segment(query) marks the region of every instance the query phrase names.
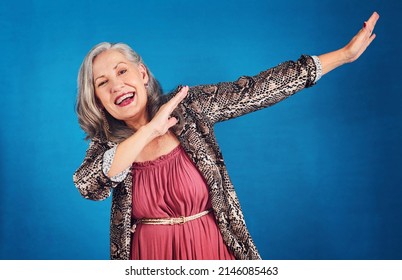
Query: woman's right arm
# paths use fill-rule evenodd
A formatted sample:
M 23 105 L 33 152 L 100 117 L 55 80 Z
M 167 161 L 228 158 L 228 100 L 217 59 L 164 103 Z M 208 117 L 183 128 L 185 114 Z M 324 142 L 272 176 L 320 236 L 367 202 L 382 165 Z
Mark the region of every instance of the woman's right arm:
M 125 179 L 130 167 L 147 144 L 157 137 L 166 133 L 170 127 L 174 126 L 178 121 L 175 117 L 171 117 L 171 113 L 184 98 L 187 95 L 188 87 L 183 87 L 180 92 L 168 102 L 162 106 L 152 120 L 147 124 L 138 129 L 134 134 L 116 146 L 111 146 L 105 142 L 101 141 L 97 138 L 92 139 L 84 160 L 73 176 L 73 181 L 83 197 L 94 200 L 102 200 L 108 198 L 112 189 Z
M 188 91 L 188 87 L 186 86 L 181 89 L 176 95 L 161 107 L 151 121 L 147 124 L 141 127 L 131 136 L 119 144 L 116 149 L 110 168 L 107 173 L 108 177 L 113 177 L 130 167 L 147 144 L 157 137 L 164 135 L 169 129 L 176 124 L 178 120 L 174 117 L 171 116 L 172 112 L 185 97 Z
M 83 162 L 73 175 L 73 181 L 83 197 L 92 200 L 103 200 L 110 196 L 111 190 L 124 180 L 130 170 L 130 164 L 124 165 L 124 161 L 129 161 L 130 155 L 134 156 L 135 153 L 139 153 L 143 146 L 142 143 L 146 142 L 145 129 L 142 129 L 126 140 L 119 145 L 117 145 L 111 142 L 101 141 L 96 137 L 92 139 L 88 148 Z M 120 169 L 118 168 L 124 166 Z
M 91 141 L 87 150 L 84 160 L 78 169 L 74 172 L 73 179 L 74 183 L 81 194 L 85 198 L 93 200 L 102 200 L 109 197 L 112 187 L 115 187 L 118 183 L 113 181 L 103 173 L 104 157 L 105 152 L 111 148 L 109 144 L 95 137 Z

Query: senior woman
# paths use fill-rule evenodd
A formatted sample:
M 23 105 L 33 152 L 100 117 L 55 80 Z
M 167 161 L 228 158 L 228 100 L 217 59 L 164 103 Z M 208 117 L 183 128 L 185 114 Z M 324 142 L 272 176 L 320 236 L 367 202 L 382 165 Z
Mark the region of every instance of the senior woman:
M 240 77 L 238 81 L 191 87 L 180 87 L 171 95 L 162 95 L 160 86 L 138 54 L 125 44 L 102 43 L 94 47 L 86 56 L 79 70 L 77 110 L 80 125 L 91 141 L 83 162 L 74 175 L 73 179 L 80 193 L 86 198 L 94 200 L 104 200 L 113 192 L 110 227 L 110 259 L 261 259 L 258 251 L 247 229 L 239 202 L 227 172 L 221 153 L 214 136 L 213 127 L 215 123 L 268 107 L 307 87 L 314 85 L 320 77 L 339 66 L 356 60 L 376 37 L 372 32 L 379 17 L 377 13 L 373 14 L 347 46 L 333 52 L 318 56 L 303 55 L 299 60 L 286 62 L 252 77 Z

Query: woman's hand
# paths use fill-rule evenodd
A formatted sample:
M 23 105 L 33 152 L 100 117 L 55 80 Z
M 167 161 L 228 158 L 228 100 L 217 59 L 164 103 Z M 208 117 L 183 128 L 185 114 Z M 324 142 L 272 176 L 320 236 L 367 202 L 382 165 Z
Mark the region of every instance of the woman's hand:
M 152 120 L 147 124 L 141 127 L 131 136 L 118 145 L 109 171 L 107 176 L 112 177 L 127 169 L 138 157 L 146 145 L 148 145 L 153 139 L 166 133 L 170 127 L 174 126 L 178 121 L 175 117 L 171 117 L 171 114 L 177 106 L 187 95 L 189 89 L 187 85 L 181 89 L 175 96 L 160 108 Z
M 338 50 L 321 55 L 319 57 L 322 67 L 322 73 L 323 75 L 346 63 L 352 62 L 359 58 L 362 53 L 364 52 L 374 39 L 375 39 L 376 35 L 372 33 L 376 24 L 376 23 L 379 18 L 379 16 L 375 11 L 368 20 L 364 23 L 363 27 L 352 39 L 346 46 Z
M 375 38 L 377 36 L 373 32 L 379 16 L 377 12 L 374 12 L 368 20 L 364 23 L 363 27 L 352 39 L 343 49 L 344 50 L 346 62 L 352 62 L 359 58 L 361 54 L 362 54 Z
M 147 125 L 152 131 L 153 136 L 156 137 L 163 135 L 173 126 L 179 121 L 176 118 L 171 116 L 171 115 L 174 110 L 178 105 L 186 96 L 188 92 L 189 88 L 188 86 L 184 86 L 175 96 L 166 103 L 162 105 L 156 114 L 153 118 Z

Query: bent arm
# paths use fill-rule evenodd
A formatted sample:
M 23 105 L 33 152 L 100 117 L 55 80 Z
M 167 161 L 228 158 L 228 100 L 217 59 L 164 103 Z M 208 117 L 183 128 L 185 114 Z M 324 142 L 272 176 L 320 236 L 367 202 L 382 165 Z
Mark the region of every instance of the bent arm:
M 131 166 L 132 164 L 138 157 L 145 146 L 158 137 L 165 134 L 170 128 L 176 124 L 178 120 L 170 115 L 176 107 L 185 97 L 188 91 L 188 87 L 183 87 L 170 101 L 163 105 L 161 107 L 151 121 L 141 127 L 131 136 L 119 144 L 116 149 L 109 170 L 106 172 L 108 177 L 113 177 L 119 174 Z
M 111 192 L 111 188 L 116 187 L 119 182 L 113 182 L 109 177 L 105 175 L 103 171 L 104 159 L 104 155 L 107 150 L 110 149 L 110 146 L 96 138 L 94 138 L 91 142 L 87 150 L 86 155 L 83 162 L 73 175 L 73 180 L 75 185 L 83 197 L 88 199 L 95 200 L 101 200 L 105 199 L 109 196 Z
M 109 169 L 107 172 L 107 177 L 114 177 L 128 168 L 129 168 L 144 148 L 154 137 L 150 129 L 146 125 L 142 127 L 130 137 L 123 141 L 117 146 Z

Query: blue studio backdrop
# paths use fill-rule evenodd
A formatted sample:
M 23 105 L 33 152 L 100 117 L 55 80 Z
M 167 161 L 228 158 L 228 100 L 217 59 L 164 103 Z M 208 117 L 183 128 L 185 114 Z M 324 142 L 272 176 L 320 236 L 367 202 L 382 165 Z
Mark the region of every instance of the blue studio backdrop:
M 344 46 L 362 26 L 373 11 L 378 11 L 381 17 L 376 28 L 377 38 L 360 59 L 325 76 L 312 88 L 307 89 L 270 108 L 215 125 L 217 138 L 241 203 L 249 229 L 264 259 L 402 259 L 402 91 L 400 75 L 401 55 L 402 5 L 399 0 L 337 0 L 273 1 L 261 0 L 239 1 L 196 0 L 104 1 L 66 1 L 2 1 L 0 5 L 1 62 L 0 77 L 1 88 L 0 247 L 0 259 L 109 259 L 109 215 L 111 200 L 96 202 L 83 199 L 73 184 L 72 175 L 81 163 L 88 145 L 78 124 L 75 112 L 76 82 L 78 69 L 86 53 L 97 43 L 106 41 L 127 43 L 139 53 L 167 92 L 180 84 L 193 85 L 235 80 L 242 75 L 253 75 L 287 60 L 296 60 L 302 54 L 318 55 Z

